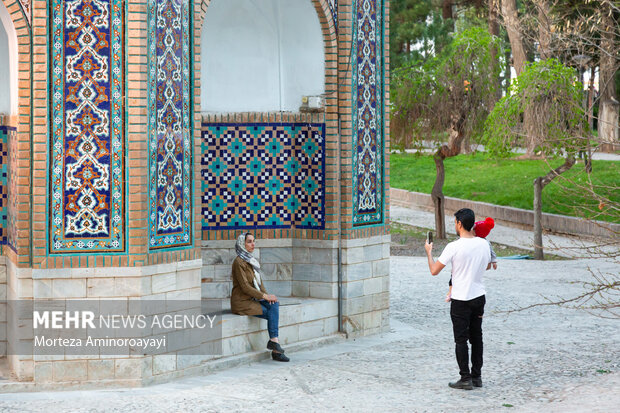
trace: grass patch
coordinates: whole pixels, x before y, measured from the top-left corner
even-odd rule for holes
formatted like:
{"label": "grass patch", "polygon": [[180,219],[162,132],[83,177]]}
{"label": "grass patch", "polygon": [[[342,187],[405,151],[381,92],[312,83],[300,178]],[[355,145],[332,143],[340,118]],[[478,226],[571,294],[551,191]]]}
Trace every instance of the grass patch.
{"label": "grass patch", "polygon": [[[532,210],[533,198],[533,179],[547,173],[550,167],[542,160],[494,159],[483,153],[475,153],[470,155],[461,155],[445,160],[446,177],[444,185],[444,195],[452,197]],[[598,201],[582,196],[580,200],[570,190],[564,176],[579,183],[585,183],[588,179],[582,163],[578,163],[573,168],[550,183],[543,191],[543,212],[596,219],[612,222],[618,222],[618,213],[605,206],[601,212],[598,208]],[[390,181],[392,187],[423,193],[430,193],[435,179],[435,167],[432,156],[413,154],[392,154],[390,160]],[[620,161],[593,161],[593,171],[590,177],[596,185],[617,185],[620,174]],[[607,194],[614,203],[620,203],[620,191],[611,191]],[[588,213],[574,206],[584,205],[600,213]],[[550,166],[554,168],[563,163],[562,158],[551,161]]]}

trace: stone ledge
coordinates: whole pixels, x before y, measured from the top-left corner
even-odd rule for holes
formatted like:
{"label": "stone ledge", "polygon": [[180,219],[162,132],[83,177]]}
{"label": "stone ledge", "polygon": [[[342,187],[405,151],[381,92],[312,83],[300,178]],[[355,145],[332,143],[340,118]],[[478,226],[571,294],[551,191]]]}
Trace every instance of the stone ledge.
{"label": "stone ledge", "polygon": [[16,272],[19,273],[26,271],[32,273],[32,279],[66,279],[99,278],[122,278],[147,276],[201,269],[202,267],[202,259],[194,259],[196,260],[182,261],[165,264],[158,264],[149,266],[133,267],[108,267],[86,268],[45,269],[26,269],[16,268]]}
{"label": "stone ledge", "polygon": [[[477,216],[490,216],[496,221],[532,229],[534,216],[533,211],[455,198],[445,197],[445,208],[446,214],[453,213],[461,208],[470,208],[475,211]],[[586,235],[603,237],[608,238],[620,232],[620,224],[616,224],[599,221],[590,221],[583,219],[555,214],[542,213],[542,225],[545,230],[561,233],[581,236]],[[433,211],[433,204],[429,194],[408,191],[400,189],[390,188],[391,204],[408,208],[415,207],[427,211]]]}
{"label": "stone ledge", "polygon": [[378,235],[366,238],[344,239],[342,241],[342,247],[347,248],[364,247],[379,244],[389,244],[391,241],[391,235]]}

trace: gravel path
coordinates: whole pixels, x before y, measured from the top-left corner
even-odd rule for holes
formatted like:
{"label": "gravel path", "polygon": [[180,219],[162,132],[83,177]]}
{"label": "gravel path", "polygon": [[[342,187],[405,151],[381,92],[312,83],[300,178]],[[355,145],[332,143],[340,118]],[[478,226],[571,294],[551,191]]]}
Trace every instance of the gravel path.
{"label": "gravel path", "polygon": [[497,271],[487,273],[487,304],[484,324],[485,344],[484,388],[472,391],[452,390],[446,384],[457,377],[447,302],[443,301],[449,276],[447,269],[436,277],[429,276],[423,257],[393,257],[391,267],[391,332],[340,343],[290,355],[293,362],[286,364],[266,361],[213,374],[146,388],[99,391],[0,394],[0,411],[131,412],[138,411],[161,412],[238,412],[264,410],[279,412],[324,412],[333,410],[347,412],[496,412],[571,412],[611,412],[620,404],[620,396],[617,390],[620,383],[620,320],[601,319],[583,312],[555,307],[539,307],[516,313],[497,313],[542,301],[540,295],[569,297],[581,291],[578,281],[589,280],[588,265],[610,272],[619,270],[617,264],[602,261],[582,260],[540,262],[532,261],[501,261]]}

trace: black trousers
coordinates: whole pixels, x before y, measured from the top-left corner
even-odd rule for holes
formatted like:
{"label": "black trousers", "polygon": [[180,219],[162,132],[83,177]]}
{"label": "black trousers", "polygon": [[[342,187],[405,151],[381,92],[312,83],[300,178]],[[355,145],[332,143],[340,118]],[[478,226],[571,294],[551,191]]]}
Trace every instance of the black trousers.
{"label": "black trousers", "polygon": [[[476,378],[481,376],[481,370],[483,363],[482,319],[486,300],[484,295],[471,300],[463,301],[452,299],[450,311],[453,327],[456,357],[460,372],[461,379],[467,380],[473,377]],[[469,364],[469,353],[467,341],[471,343],[471,361],[472,367],[470,373]]]}

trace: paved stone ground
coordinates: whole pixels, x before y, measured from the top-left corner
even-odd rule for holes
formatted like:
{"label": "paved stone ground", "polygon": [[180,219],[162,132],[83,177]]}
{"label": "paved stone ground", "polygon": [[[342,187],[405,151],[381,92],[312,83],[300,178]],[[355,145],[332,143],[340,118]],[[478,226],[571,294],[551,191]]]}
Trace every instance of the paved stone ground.
{"label": "paved stone ground", "polygon": [[542,301],[541,295],[569,297],[580,292],[580,281],[589,279],[588,266],[608,272],[619,271],[618,264],[596,260],[549,261],[545,262],[500,260],[499,269],[487,273],[488,302],[484,321],[485,345],[484,388],[471,391],[452,390],[446,384],[457,376],[449,316],[449,305],[443,301],[450,274],[445,270],[437,278],[429,275],[424,258],[417,257],[394,257],[391,266],[391,333],[343,342],[291,355],[292,362],[287,364],[266,361],[213,374],[146,388],[94,391],[0,394],[0,411],[132,412],[137,411],[162,412],[238,412],[264,410],[279,412],[324,412],[333,410],[347,412],[449,412],[512,412],[612,412],[620,405],[620,321],[598,318],[584,312],[554,307],[540,307],[509,314],[499,312]]}

